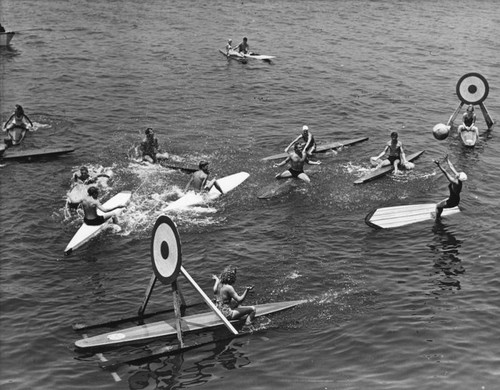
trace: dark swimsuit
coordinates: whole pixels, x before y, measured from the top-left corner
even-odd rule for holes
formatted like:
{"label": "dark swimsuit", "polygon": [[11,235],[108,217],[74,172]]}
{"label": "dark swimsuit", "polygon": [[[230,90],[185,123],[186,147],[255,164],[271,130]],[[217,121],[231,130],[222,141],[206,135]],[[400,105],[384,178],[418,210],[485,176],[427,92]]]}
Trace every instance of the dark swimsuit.
{"label": "dark swimsuit", "polygon": [[465,125],[465,126],[470,127],[474,122],[474,116],[469,117],[465,116],[463,120],[463,121]]}
{"label": "dark swimsuit", "polygon": [[301,174],[305,172],[303,171],[304,170],[298,171],[292,168],[290,168],[287,170],[291,173],[292,177],[296,178]]}
{"label": "dark swimsuit", "polygon": [[84,223],[91,226],[96,226],[100,225],[106,221],[106,220],[103,216],[99,215],[97,218],[89,220],[86,218],[84,218]]}
{"label": "dark swimsuit", "polygon": [[454,207],[458,205],[460,201],[460,193],[462,189],[462,182],[458,179],[458,184],[452,183],[450,182],[448,186],[450,193],[450,195],[446,202],[445,208],[450,208]]}
{"label": "dark swimsuit", "polygon": [[216,306],[227,319],[231,319],[232,315],[232,310],[229,304],[225,303],[221,303],[220,301],[216,300]]}
{"label": "dark swimsuit", "polygon": [[[312,153],[316,151],[316,145],[315,141],[314,136],[310,135],[311,137],[311,142],[308,148],[307,153]],[[305,138],[303,134],[302,137],[303,139],[306,143],[307,145],[308,138]]]}

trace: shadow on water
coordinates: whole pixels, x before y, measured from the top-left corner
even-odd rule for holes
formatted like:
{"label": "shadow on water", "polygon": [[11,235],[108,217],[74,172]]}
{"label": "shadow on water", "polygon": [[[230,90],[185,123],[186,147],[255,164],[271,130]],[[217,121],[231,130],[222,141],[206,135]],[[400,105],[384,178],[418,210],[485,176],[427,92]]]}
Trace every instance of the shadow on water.
{"label": "shadow on water", "polygon": [[443,274],[438,281],[439,288],[442,290],[448,290],[455,289],[460,290],[460,280],[459,275],[465,272],[465,270],[459,256],[459,249],[462,245],[462,241],[457,239],[454,234],[448,231],[447,230],[446,226],[441,223],[435,223],[433,230],[434,235],[433,243],[429,245],[432,252],[438,255],[434,262],[434,267],[436,271],[436,274]]}

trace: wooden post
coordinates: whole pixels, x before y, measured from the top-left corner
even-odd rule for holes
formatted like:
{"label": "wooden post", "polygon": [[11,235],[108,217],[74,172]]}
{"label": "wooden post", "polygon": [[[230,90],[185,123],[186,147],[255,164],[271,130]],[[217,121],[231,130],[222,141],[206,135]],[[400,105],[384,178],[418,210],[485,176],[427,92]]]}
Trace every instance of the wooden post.
{"label": "wooden post", "polygon": [[480,107],[484,117],[489,130],[493,127],[494,123],[485,106],[481,101],[480,106]]}
{"label": "wooden post", "polygon": [[177,281],[173,281],[171,285],[172,286],[173,298],[174,310],[176,319],[176,323],[177,337],[179,341],[181,348],[185,347],[184,346],[182,331],[182,322],[181,305],[182,297],[181,299],[182,294],[180,292],[178,288]]}
{"label": "wooden post", "polygon": [[207,304],[214,312],[223,322],[226,326],[233,334],[238,335],[238,332],[223,314],[219,310],[205,293],[188,273],[182,265],[180,269],[182,274],[186,277],[191,284],[200,294]]}
{"label": "wooden post", "polygon": [[156,275],[153,273],[146,291],[145,297],[141,306],[138,311],[139,318],[143,316],[148,302],[152,293],[155,284],[157,279]]}
{"label": "wooden post", "polygon": [[460,110],[464,104],[462,101],[459,105],[453,114],[450,117],[447,123],[447,126],[452,126],[453,122],[458,114],[459,114]]}

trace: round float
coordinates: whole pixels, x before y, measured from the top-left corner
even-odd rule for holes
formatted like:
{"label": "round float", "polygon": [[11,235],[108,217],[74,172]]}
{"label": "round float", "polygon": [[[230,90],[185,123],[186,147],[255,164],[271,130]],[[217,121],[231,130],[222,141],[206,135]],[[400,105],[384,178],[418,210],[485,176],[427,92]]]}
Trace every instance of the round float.
{"label": "round float", "polygon": [[489,92],[489,86],[487,81],[481,74],[477,73],[468,73],[461,77],[458,82],[456,88],[456,92],[458,97],[463,103],[470,104],[474,105],[482,103],[487,97]]}
{"label": "round float", "polygon": [[160,216],[156,222],[153,231],[151,245],[151,256],[153,269],[155,274],[160,281],[165,284],[169,284],[175,281],[181,268],[182,263],[181,244],[179,235],[175,223],[169,218],[165,216]]}

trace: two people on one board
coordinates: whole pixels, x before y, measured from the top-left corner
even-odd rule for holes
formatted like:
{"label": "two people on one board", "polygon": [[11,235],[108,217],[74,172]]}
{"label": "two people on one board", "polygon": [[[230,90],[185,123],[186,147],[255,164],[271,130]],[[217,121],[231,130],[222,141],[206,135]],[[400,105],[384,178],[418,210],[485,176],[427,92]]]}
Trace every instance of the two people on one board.
{"label": "two people on one board", "polygon": [[210,173],[208,166],[209,166],[209,162],[205,161],[200,161],[199,166],[199,170],[193,173],[191,179],[187,184],[184,191],[186,193],[191,186],[195,191],[201,192],[204,191],[208,191],[214,186],[222,194],[224,194],[216,179],[208,180]]}
{"label": "two people on one board", "polygon": [[245,325],[250,326],[256,314],[256,308],[253,306],[241,306],[241,305],[247,296],[247,294],[253,290],[254,286],[247,286],[241,295],[237,294],[233,286],[236,281],[236,277],[237,269],[232,266],[227,266],[219,276],[213,274],[212,277],[215,281],[213,288],[213,292],[215,297],[215,302],[216,306],[228,320],[235,320],[245,318]]}
{"label": "two people on one board", "polygon": [[478,136],[479,138],[479,131],[477,127],[476,125],[475,127],[476,118],[476,114],[474,113],[474,109],[473,105],[469,105],[466,111],[463,115],[462,119],[463,123],[458,127],[458,132],[459,134],[464,131],[471,131],[475,133],[477,138]]}
{"label": "two people on one board", "polygon": [[[400,173],[399,167],[402,166],[407,169],[414,169],[414,164],[407,161],[402,142],[398,140],[398,134],[395,130],[391,134],[391,140],[387,142],[382,152],[377,156],[369,158],[371,163],[376,169],[386,166],[393,165],[395,175]],[[382,159],[387,153],[387,158]]]}
{"label": "two people on one board", "polygon": [[[114,222],[117,223],[116,214],[115,210],[126,207],[125,205],[119,205],[112,208],[108,208],[103,206],[98,199],[99,191],[97,187],[91,186],[87,191],[87,196],[83,198],[81,202],[84,213],[84,223],[88,225],[95,226],[100,225],[108,219],[112,217]],[[103,215],[97,215],[97,209],[106,214]]]}
{"label": "two people on one board", "polygon": [[450,193],[448,198],[440,202],[436,205],[435,216],[435,220],[439,221],[444,208],[452,208],[458,206],[460,201],[460,195],[462,188],[462,183],[467,180],[467,175],[463,172],[457,172],[454,166],[449,159],[447,154],[444,159],[450,169],[451,173],[444,169],[439,160],[435,160],[434,162],[439,168],[449,181],[448,189],[449,187],[449,193]]}
{"label": "two people on one board", "polygon": [[250,47],[248,43],[248,38],[244,37],[242,42],[239,44],[233,47],[232,44],[232,39],[228,39],[228,42],[226,46],[226,54],[230,55],[230,52],[235,51],[239,53],[246,54],[251,54],[250,51]]}
{"label": "two people on one board", "polygon": [[25,113],[23,107],[17,104],[14,112],[5,123],[3,127],[3,131],[7,133],[8,137],[4,139],[4,145],[2,145],[4,150],[8,147],[18,145],[23,141],[26,135],[27,131],[33,131],[33,124],[29,117]]}
{"label": "two people on one board", "polygon": [[166,152],[162,152],[159,146],[159,143],[152,128],[147,128],[145,131],[145,137],[141,143],[137,146],[132,147],[128,152],[129,158],[136,160],[145,161],[152,163],[157,163],[160,159],[166,160],[169,158],[169,154]]}

